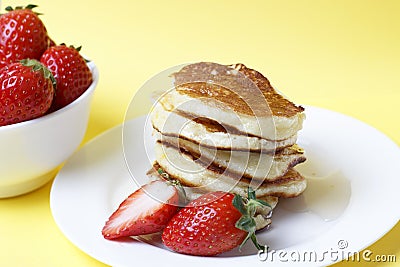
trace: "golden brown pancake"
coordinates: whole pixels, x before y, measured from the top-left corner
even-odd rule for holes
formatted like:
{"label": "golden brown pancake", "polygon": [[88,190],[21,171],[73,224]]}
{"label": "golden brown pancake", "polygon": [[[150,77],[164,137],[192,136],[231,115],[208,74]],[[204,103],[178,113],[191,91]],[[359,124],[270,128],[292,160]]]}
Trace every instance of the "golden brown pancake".
{"label": "golden brown pancake", "polygon": [[[230,107],[236,112],[253,116],[272,116],[270,115],[290,117],[295,115],[304,111],[304,108],[296,105],[277,92],[271,85],[268,79],[256,70],[248,68],[243,64],[223,65],[207,62],[201,62],[199,63],[191,64],[184,67],[178,72],[174,73],[175,81],[175,85],[180,93],[189,95],[194,98],[211,97]],[[269,109],[264,109],[265,105],[260,105],[263,101],[267,102]],[[262,95],[265,99],[259,99]]]}
{"label": "golden brown pancake", "polygon": [[178,180],[184,185],[190,187],[195,187],[207,191],[218,191],[233,192],[242,195],[246,195],[247,189],[250,186],[254,188],[258,197],[264,196],[289,197],[295,197],[302,193],[306,187],[306,182],[303,176],[293,169],[289,169],[285,175],[274,181],[268,181],[262,182],[242,177],[234,178],[225,174],[223,170],[214,165],[202,166],[201,162],[195,161],[191,154],[183,153],[177,149],[171,146],[163,146],[159,143],[155,143],[156,166],[161,168],[172,177]]}

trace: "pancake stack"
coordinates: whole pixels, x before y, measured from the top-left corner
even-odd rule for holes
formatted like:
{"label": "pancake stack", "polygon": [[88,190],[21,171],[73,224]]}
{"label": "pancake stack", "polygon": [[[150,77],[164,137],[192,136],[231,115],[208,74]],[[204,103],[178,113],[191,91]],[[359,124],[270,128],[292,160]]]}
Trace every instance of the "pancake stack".
{"label": "pancake stack", "polygon": [[178,72],[173,74],[175,87],[162,95],[154,106],[150,117],[156,139],[155,150],[156,160],[148,175],[156,176],[161,172],[167,174],[170,178],[178,180],[186,189],[190,198],[194,198],[200,194],[218,190],[240,194],[245,197],[249,186],[256,190],[256,196],[267,201],[274,208],[280,197],[287,198],[300,195],[306,189],[306,180],[293,167],[306,160],[303,150],[296,145],[297,133],[301,128],[305,117],[303,108],[292,103],[274,89],[266,77],[242,64],[226,65],[202,62],[185,66]]}

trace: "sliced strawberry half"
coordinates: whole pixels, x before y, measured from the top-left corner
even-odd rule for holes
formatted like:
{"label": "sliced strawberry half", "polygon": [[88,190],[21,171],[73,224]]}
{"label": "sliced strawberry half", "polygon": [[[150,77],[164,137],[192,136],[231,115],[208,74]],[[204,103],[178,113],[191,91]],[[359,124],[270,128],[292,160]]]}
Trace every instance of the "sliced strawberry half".
{"label": "sliced strawberry half", "polygon": [[177,188],[168,182],[160,180],[155,180],[143,186],[130,195],[122,202],[118,208],[110,217],[103,228],[102,231],[104,238],[112,240],[122,237],[133,236],[155,233],[163,230],[170,220],[178,211],[179,196]]}

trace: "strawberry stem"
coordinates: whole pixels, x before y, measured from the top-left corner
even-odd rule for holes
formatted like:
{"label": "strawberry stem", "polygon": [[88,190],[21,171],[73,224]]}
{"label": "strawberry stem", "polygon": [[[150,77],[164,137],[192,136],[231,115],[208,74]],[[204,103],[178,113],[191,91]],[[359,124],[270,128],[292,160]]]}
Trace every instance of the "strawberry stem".
{"label": "strawberry stem", "polygon": [[[80,52],[80,51],[82,48],[82,46],[76,47],[72,45],[69,46],[69,47],[76,50],[76,51]],[[64,43],[61,43],[60,46],[68,46]]]}
{"label": "strawberry stem", "polygon": [[32,10],[34,8],[38,7],[38,5],[33,4],[29,4],[24,8],[27,9],[31,9]]}
{"label": "strawberry stem", "polygon": [[43,73],[44,78],[49,79],[51,80],[54,90],[56,89],[56,80],[51,72],[51,71],[38,61],[34,59],[24,59],[19,61],[23,66],[31,67],[33,71],[38,72],[38,71]]}
{"label": "strawberry stem", "polygon": [[255,192],[250,186],[247,193],[248,197],[247,199],[242,198],[240,195],[236,194],[232,202],[233,206],[243,215],[239,219],[234,225],[239,229],[247,232],[248,234],[239,247],[239,251],[247,241],[247,240],[251,239],[253,243],[257,249],[265,251],[267,248],[267,246],[259,244],[256,237],[255,233],[256,229],[255,214],[258,207],[271,207],[267,202],[257,199]]}
{"label": "strawberry stem", "polygon": [[[9,12],[16,10],[20,10],[27,9],[32,10],[37,7],[39,6],[32,4],[28,4],[28,5],[24,7],[25,6],[16,6],[14,9],[12,6],[8,6],[4,9]],[[33,12],[37,15],[44,15],[41,13]]]}

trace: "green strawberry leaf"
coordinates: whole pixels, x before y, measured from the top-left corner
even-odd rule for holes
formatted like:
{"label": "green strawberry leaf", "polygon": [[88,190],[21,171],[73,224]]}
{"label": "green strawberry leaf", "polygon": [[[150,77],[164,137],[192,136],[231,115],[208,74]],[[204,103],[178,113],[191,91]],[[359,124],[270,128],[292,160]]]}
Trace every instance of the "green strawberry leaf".
{"label": "green strawberry leaf", "polygon": [[235,227],[248,233],[246,237],[243,241],[239,247],[239,251],[247,241],[247,240],[251,239],[253,243],[257,249],[265,251],[267,247],[258,243],[255,233],[256,229],[255,214],[258,207],[263,207],[265,206],[270,207],[272,206],[265,201],[257,199],[256,196],[255,190],[249,187],[247,193],[248,199],[244,199],[239,195],[237,193],[232,201],[232,204],[242,215],[235,224]]}
{"label": "green strawberry leaf", "polygon": [[248,195],[248,199],[251,200],[256,199],[256,197],[255,190],[253,188],[249,187],[248,188],[248,193],[247,191]]}
{"label": "green strawberry leaf", "polygon": [[55,89],[56,91],[56,80],[50,70],[38,61],[34,59],[25,59],[18,61],[23,65],[29,67],[31,67],[33,71],[37,71],[42,72],[43,76],[47,79],[50,79],[52,83],[54,91]]}
{"label": "green strawberry leaf", "polygon": [[247,213],[247,211],[243,201],[243,198],[239,195],[237,194],[236,193],[232,202],[233,206],[243,215],[246,215]]}

